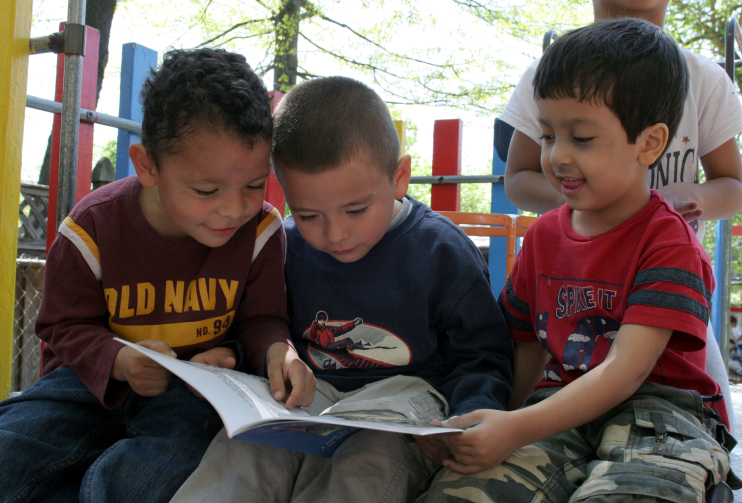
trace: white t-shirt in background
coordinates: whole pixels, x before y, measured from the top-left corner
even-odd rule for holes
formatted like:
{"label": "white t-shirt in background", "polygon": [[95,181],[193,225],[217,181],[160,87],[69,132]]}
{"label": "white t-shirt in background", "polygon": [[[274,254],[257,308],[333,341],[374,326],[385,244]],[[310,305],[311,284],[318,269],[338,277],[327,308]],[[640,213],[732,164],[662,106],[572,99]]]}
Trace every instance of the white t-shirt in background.
{"label": "white t-shirt in background", "polygon": [[[687,62],[690,76],[689,93],[684,106],[684,114],[677,132],[659,165],[648,173],[651,188],[658,189],[672,183],[698,183],[699,158],[707,154],[742,132],[742,105],[732,82],[720,66],[706,58],[681,48]],[[533,79],[540,57],[527,68],[499,119],[509,124],[540,144],[542,135],[538,120],[538,112],[534,98]],[[690,224],[701,241],[705,230],[704,221],[695,221]]]}

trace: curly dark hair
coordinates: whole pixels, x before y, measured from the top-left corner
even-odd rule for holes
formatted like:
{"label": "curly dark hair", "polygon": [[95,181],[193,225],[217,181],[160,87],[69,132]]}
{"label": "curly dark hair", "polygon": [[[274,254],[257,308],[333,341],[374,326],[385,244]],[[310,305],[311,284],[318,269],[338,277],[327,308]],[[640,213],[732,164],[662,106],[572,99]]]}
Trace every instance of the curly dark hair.
{"label": "curly dark hair", "polygon": [[175,154],[182,143],[198,131],[213,130],[236,136],[252,148],[256,139],[271,141],[272,125],[270,98],[262,80],[252,71],[244,56],[219,49],[204,48],[193,50],[173,50],[166,53],[159,69],[152,70],[142,89],[141,100],[143,106],[142,143],[157,165],[163,154]]}

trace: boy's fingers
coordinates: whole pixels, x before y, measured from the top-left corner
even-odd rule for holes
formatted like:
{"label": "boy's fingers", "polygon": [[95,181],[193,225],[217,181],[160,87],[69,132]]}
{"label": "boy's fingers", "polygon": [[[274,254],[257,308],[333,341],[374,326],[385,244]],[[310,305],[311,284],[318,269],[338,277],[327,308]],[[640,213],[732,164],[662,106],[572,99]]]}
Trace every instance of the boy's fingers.
{"label": "boy's fingers", "polygon": [[471,413],[460,416],[454,416],[442,422],[442,426],[453,428],[465,429],[480,423],[481,421],[481,415],[478,410]]}
{"label": "boy's fingers", "polygon": [[225,357],[227,358],[222,359],[219,366],[223,368],[232,369],[235,367],[236,363],[236,358],[229,356]]}
{"label": "boy's fingers", "polygon": [[272,397],[277,401],[281,401],[286,394],[286,390],[284,380],[283,373],[280,365],[276,365],[268,369],[268,375]]}
{"label": "boy's fingers", "polygon": [[138,343],[139,345],[166,355],[177,357],[177,354],[175,353],[167,342],[154,340],[146,340]]}

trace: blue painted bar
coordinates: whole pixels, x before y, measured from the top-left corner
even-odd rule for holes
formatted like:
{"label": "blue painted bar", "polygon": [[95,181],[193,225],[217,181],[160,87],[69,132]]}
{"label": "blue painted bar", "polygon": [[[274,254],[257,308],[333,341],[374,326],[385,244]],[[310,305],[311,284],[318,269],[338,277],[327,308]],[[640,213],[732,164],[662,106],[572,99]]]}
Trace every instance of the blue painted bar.
{"label": "blue painted bar", "polygon": [[714,278],[715,286],[712,298],[712,303],[711,322],[714,335],[723,351],[729,344],[722,344],[719,337],[722,333],[722,323],[729,323],[728,316],[730,314],[721,312],[722,308],[722,292],[723,264],[720,255],[723,248],[722,220],[718,220],[715,227],[715,239]]}
{"label": "blue painted bar", "polygon": [[[142,107],[139,99],[142,86],[149,74],[151,68],[157,68],[157,52],[142,45],[134,43],[123,44],[122,53],[119,117],[132,120],[138,122],[142,122]],[[120,129],[118,134],[116,172],[116,180],[135,174],[135,170],[128,154],[130,144],[141,142],[138,134]]]}
{"label": "blue painted bar", "polygon": [[[489,258],[489,266],[492,289],[496,297],[500,294],[505,284],[506,274],[507,243],[505,238],[495,237],[490,239]],[[513,132],[513,128],[505,122],[495,119],[494,132],[494,143],[492,169],[492,175],[504,175],[508,149]],[[506,198],[504,184],[492,184],[492,192],[491,213],[500,214],[520,214],[520,210]]]}

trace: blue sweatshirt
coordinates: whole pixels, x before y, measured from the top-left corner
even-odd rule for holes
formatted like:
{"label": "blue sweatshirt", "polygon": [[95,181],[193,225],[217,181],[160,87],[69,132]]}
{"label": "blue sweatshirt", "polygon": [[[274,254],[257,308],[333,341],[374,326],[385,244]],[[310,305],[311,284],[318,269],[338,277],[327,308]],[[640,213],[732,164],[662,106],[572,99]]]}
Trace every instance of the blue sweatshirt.
{"label": "blue sweatshirt", "polygon": [[354,263],[342,263],[325,253],[316,250],[303,239],[291,217],[284,222],[287,238],[286,276],[291,334],[299,354],[315,373],[341,391],[350,391],[376,381],[400,374],[423,378],[442,391],[449,403],[451,416],[486,408],[505,410],[511,398],[513,349],[507,327],[490,287],[488,267],[476,246],[457,226],[407,195],[409,211],[401,222],[391,228],[367,255]]}

